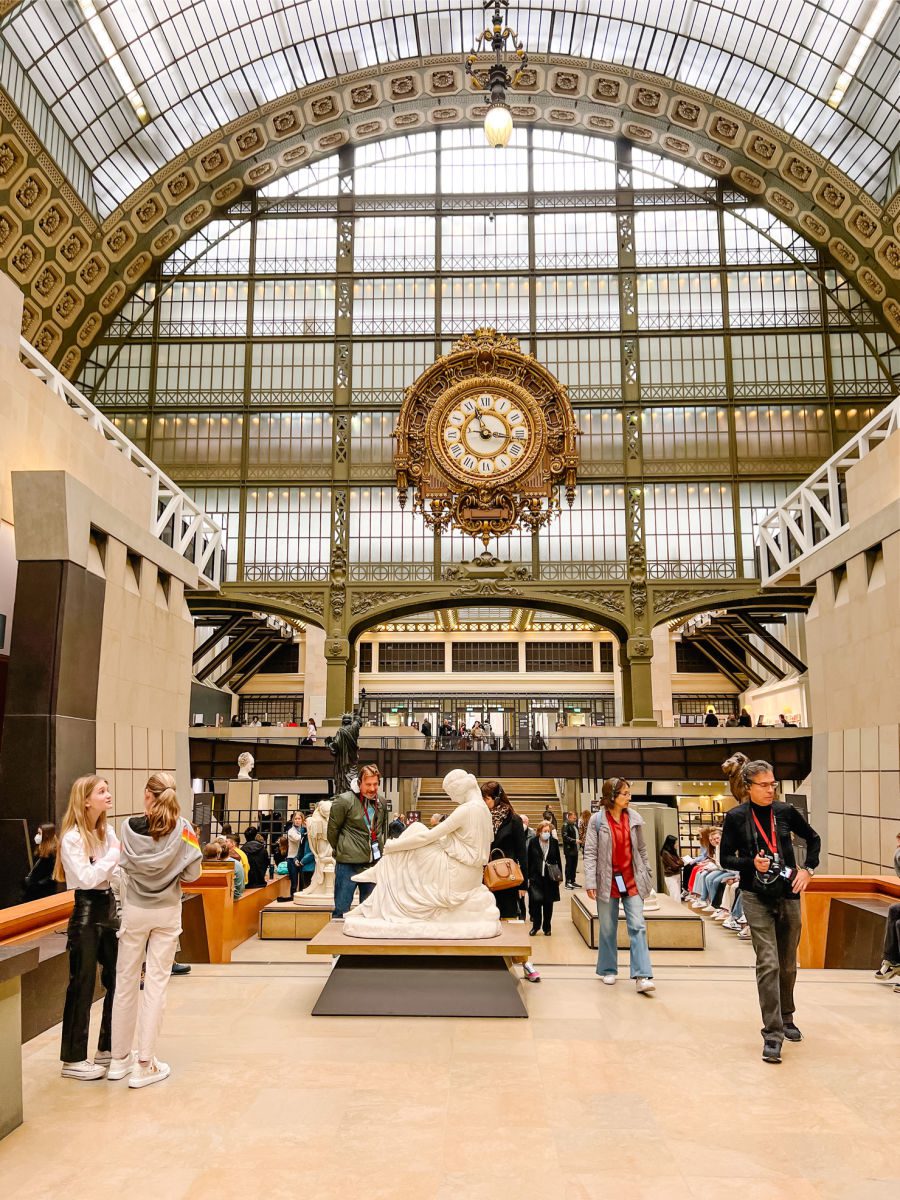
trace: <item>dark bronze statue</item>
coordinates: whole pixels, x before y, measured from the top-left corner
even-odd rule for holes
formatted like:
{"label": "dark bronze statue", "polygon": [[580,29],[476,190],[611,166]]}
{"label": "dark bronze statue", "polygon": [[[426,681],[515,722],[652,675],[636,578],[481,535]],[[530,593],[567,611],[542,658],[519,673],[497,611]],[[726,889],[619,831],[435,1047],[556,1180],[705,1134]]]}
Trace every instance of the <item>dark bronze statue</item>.
{"label": "dark bronze statue", "polygon": [[324,740],[334,758],[334,794],[337,795],[350,789],[357,776],[359,734],[363,723],[363,717],[358,713],[353,714],[345,713],[342,718],[341,725],[334,735]]}

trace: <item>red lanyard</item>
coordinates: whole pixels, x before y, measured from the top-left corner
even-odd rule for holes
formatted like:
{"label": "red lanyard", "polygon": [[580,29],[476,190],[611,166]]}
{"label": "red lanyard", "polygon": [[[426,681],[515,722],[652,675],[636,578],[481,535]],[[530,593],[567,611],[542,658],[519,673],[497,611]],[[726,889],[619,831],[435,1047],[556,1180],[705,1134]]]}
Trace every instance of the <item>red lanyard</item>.
{"label": "red lanyard", "polygon": [[773,857],[777,854],[776,826],[774,814],[774,804],[770,810],[771,828],[771,841],[767,836],[758,819],[755,812],[752,812],[753,820],[765,845]]}
{"label": "red lanyard", "polygon": [[360,801],[362,809],[363,819],[370,836],[370,840],[374,844],[377,840],[376,822],[378,805],[377,798],[373,803],[372,821],[370,825],[368,814],[368,803],[360,796]]}

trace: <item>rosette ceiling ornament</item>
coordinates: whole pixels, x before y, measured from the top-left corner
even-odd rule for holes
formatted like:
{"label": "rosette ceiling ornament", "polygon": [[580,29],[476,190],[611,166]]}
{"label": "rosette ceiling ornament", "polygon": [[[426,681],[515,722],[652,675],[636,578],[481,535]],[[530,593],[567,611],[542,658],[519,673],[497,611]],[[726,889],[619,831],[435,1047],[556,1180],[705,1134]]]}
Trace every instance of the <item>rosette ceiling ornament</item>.
{"label": "rosette ceiling ornament", "polygon": [[[488,142],[495,148],[505,147],[509,142],[513,128],[513,120],[507,97],[508,92],[517,82],[528,61],[524,47],[515,30],[504,24],[501,9],[509,10],[508,0],[484,0],[483,9],[493,9],[492,24],[479,35],[472,50],[465,60],[465,69],[471,85],[483,91],[489,107],[483,124]],[[512,75],[504,60],[512,56],[514,68]]]}
{"label": "rosette ceiling ornament", "polygon": [[489,544],[491,539],[517,528],[537,529],[549,521],[559,506],[559,488],[563,485],[569,506],[574,501],[578,459],[578,431],[566,390],[536,358],[521,351],[518,340],[485,327],[462,337],[449,354],[438,359],[406,391],[398,422],[395,467],[401,508],[406,503],[409,489],[414,489],[414,503],[429,525],[443,530],[452,526]]}

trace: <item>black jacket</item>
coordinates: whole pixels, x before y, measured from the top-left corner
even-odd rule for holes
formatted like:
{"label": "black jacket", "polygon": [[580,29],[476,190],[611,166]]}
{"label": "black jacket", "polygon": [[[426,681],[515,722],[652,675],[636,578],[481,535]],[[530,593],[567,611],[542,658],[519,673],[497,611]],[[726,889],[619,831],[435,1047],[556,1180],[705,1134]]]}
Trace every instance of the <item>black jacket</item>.
{"label": "black jacket", "polygon": [[269,855],[265,846],[255,838],[244,843],[241,848],[247,857],[249,865],[249,878],[246,883],[247,888],[263,887],[266,883],[266,875],[269,864]]}
{"label": "black jacket", "polygon": [[[764,849],[764,843],[752,819],[750,803],[746,801],[727,812],[724,820],[719,858],[722,867],[739,873],[741,889],[765,896],[771,896],[766,890],[758,887],[753,859],[760,849]],[[806,865],[811,869],[818,867],[821,839],[796,808],[787,803],[776,801],[773,805],[779,853],[785,866],[796,867],[796,860],[791,837],[792,833],[806,842]],[[793,893],[788,883],[782,895],[799,899],[799,893]],[[768,837],[770,825],[763,821],[762,826]]]}
{"label": "black jacket", "polygon": [[[540,838],[536,837],[528,843],[527,852],[529,889],[538,898],[545,902],[556,903],[560,897],[558,881],[551,880],[548,874],[542,873],[543,857]],[[551,835],[546,862],[554,865],[561,871],[562,867],[558,840]]]}
{"label": "black jacket", "polygon": [[577,824],[565,821],[562,828],[562,836],[563,848],[566,855],[577,855],[578,851],[578,844],[579,836]]}
{"label": "black jacket", "polygon": [[39,857],[35,859],[32,869],[23,881],[23,902],[41,899],[56,894],[60,886],[52,877],[56,857],[53,853],[45,857]]}
{"label": "black jacket", "polygon": [[491,848],[492,857],[499,857],[492,852],[499,850],[503,856],[515,860],[519,865],[524,881],[521,889],[512,888],[493,893],[501,916],[507,918],[514,918],[518,916],[518,892],[528,887],[528,868],[525,832],[521,818],[512,812],[501,824],[494,837]]}

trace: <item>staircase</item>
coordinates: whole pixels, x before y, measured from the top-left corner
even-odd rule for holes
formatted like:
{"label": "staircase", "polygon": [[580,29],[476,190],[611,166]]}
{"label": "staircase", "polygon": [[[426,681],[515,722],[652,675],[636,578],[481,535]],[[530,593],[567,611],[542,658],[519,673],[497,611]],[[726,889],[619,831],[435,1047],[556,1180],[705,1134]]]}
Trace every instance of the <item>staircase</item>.
{"label": "staircase", "polygon": [[[505,779],[501,781],[514,809],[519,815],[528,817],[530,826],[534,828],[548,806],[555,816],[560,827],[562,823],[562,813],[553,779],[540,778],[532,779]],[[447,814],[455,807],[443,791],[440,779],[422,778],[416,806],[426,824],[433,813]]]}

